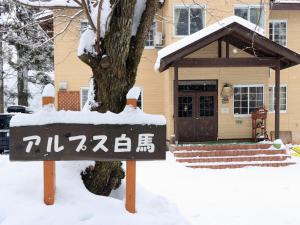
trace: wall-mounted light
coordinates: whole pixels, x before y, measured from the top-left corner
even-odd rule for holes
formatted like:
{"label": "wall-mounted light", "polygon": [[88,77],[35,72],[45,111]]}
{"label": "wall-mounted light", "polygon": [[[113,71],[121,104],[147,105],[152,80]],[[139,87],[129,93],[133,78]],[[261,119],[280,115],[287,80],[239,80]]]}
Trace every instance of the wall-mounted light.
{"label": "wall-mounted light", "polygon": [[67,81],[60,81],[59,84],[59,90],[62,91],[66,91],[68,87],[68,85]]}
{"label": "wall-mounted light", "polygon": [[225,104],[229,102],[229,98],[232,97],[233,93],[233,87],[232,85],[228,83],[224,83],[221,93],[222,99],[222,103]]}

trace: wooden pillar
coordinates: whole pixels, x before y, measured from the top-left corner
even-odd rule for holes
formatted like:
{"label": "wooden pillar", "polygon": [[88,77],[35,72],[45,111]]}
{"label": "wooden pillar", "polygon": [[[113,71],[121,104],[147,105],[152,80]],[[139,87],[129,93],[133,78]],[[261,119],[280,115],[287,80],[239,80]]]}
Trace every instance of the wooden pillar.
{"label": "wooden pillar", "polygon": [[[47,205],[53,205],[55,201],[55,161],[45,161],[43,162],[44,178],[44,203]],[[54,97],[45,96],[42,98],[42,102],[43,106],[49,105],[50,104],[54,104]]]}
{"label": "wooden pillar", "polygon": [[222,58],[222,40],[219,39],[218,42],[218,58]]}
{"label": "wooden pillar", "polygon": [[229,43],[226,39],[226,58],[229,58],[230,54],[229,56]]}
{"label": "wooden pillar", "polygon": [[178,67],[177,64],[174,68],[174,97],[173,95],[174,101],[174,122],[175,138],[175,143],[179,142],[178,141]]}
{"label": "wooden pillar", "polygon": [[[126,163],[126,195],[125,206],[127,211],[131,213],[136,213],[136,161],[134,160],[127,160]],[[137,106],[137,99],[127,99],[127,105],[132,105],[135,109]]]}
{"label": "wooden pillar", "polygon": [[280,137],[280,103],[280,68],[278,65],[275,70],[275,139],[279,139]]}

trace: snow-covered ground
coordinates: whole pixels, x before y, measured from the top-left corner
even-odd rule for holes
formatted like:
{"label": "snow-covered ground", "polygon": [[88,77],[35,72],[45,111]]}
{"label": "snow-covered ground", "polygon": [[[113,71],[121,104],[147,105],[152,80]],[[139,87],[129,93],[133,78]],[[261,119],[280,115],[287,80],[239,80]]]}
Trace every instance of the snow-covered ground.
{"label": "snow-covered ground", "polygon": [[138,213],[134,215],[126,212],[124,208],[124,185],[109,198],[96,196],[87,192],[81,182],[79,174],[81,169],[93,162],[57,162],[57,189],[56,204],[52,206],[44,206],[42,199],[42,162],[36,162],[18,163],[9,161],[7,156],[0,156],[0,225],[19,225],[23,224],[38,225],[63,225],[68,224],[79,225],[128,225],[184,225],[188,224],[197,225],[296,225],[300,225],[300,199],[299,195],[300,187],[300,159],[296,165],[282,168],[249,168],[226,170],[192,169],[184,167],[174,161],[172,155],[168,152],[166,161],[137,162],[137,207]]}
{"label": "snow-covered ground", "polygon": [[124,187],[113,193],[111,197],[102,197],[91,194],[85,188],[81,180],[80,175],[81,170],[93,162],[57,162],[57,187],[56,204],[53,206],[45,206],[43,203],[43,197],[42,162],[10,162],[7,156],[0,155],[0,225],[104,225],[185,225],[189,224],[185,218],[179,213],[175,204],[172,204],[163,197],[152,193],[144,188],[138,186],[137,191],[137,201],[138,213],[134,215],[127,212],[124,205]]}
{"label": "snow-covered ground", "polygon": [[172,155],[168,153],[166,162],[141,162],[137,164],[138,182],[148,189],[165,197],[178,206],[181,213],[194,225],[300,225],[300,217],[299,213],[300,207],[300,158],[295,159],[298,164],[289,167],[273,168],[254,168],[252,167],[240,169],[214,170],[208,169],[196,169],[186,168],[175,162]]}

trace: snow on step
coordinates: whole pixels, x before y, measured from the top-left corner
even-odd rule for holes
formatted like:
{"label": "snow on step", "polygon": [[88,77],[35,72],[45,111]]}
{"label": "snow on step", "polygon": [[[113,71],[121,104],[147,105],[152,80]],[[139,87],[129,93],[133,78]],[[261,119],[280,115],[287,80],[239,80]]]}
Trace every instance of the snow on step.
{"label": "snow on step", "polygon": [[295,163],[291,159],[290,152],[286,149],[277,149],[271,148],[270,149],[271,145],[265,144],[244,144],[246,145],[238,144],[231,144],[227,145],[219,145],[177,146],[173,146],[172,151],[174,155],[177,162],[182,164],[188,167],[195,168],[209,168],[214,169],[237,168],[245,167],[250,166],[274,167],[287,166]]}
{"label": "snow on step", "polygon": [[264,150],[259,150],[255,149],[253,150],[249,149],[251,150],[228,150],[222,151],[224,150],[204,151],[206,150],[200,151],[202,150],[188,151],[183,150],[181,151],[175,151],[173,152],[174,156],[179,158],[182,157],[205,157],[224,156],[241,156],[260,155],[264,154],[265,155],[284,154],[288,153],[285,151],[287,150],[268,150],[262,149]]}
{"label": "snow on step", "polygon": [[253,161],[282,161],[287,159],[291,157],[289,155],[285,155],[279,154],[277,155],[261,155],[249,156],[245,156],[219,157],[193,157],[177,158],[176,161],[179,162],[185,162],[189,163],[200,162],[241,162],[248,161],[246,162]]}

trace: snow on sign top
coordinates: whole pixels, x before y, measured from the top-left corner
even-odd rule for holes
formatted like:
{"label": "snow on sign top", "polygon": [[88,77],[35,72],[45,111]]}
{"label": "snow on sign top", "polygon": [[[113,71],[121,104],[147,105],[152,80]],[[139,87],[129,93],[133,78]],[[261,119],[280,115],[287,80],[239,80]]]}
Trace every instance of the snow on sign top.
{"label": "snow on sign top", "polygon": [[136,99],[136,101],[139,97],[141,92],[141,88],[139,87],[134,87],[130,89],[126,96],[127,99]]}
{"label": "snow on sign top", "polygon": [[39,111],[33,114],[20,114],[13,116],[10,123],[10,127],[33,126],[62,123],[65,124],[90,124],[94,125],[107,124],[147,125],[165,125],[166,121],[165,117],[161,115],[155,115],[147,114],[142,111],[138,108],[134,109],[134,108],[130,106],[126,106],[122,112],[118,114],[110,112],[102,113],[97,112],[61,111],[57,111],[52,107],[44,107]]}
{"label": "snow on sign top", "polygon": [[182,48],[188,45],[209,35],[233,23],[237,23],[251,30],[260,34],[263,34],[264,30],[258,26],[240,17],[236,16],[230,16],[207,27],[197,32],[178,41],[172,44],[167,46],[159,51],[158,52],[158,56],[155,65],[155,70],[159,71],[160,63],[161,59]]}
{"label": "snow on sign top", "polygon": [[44,88],[42,95],[42,97],[55,97],[55,90],[53,85],[51,84],[47,84]]}

